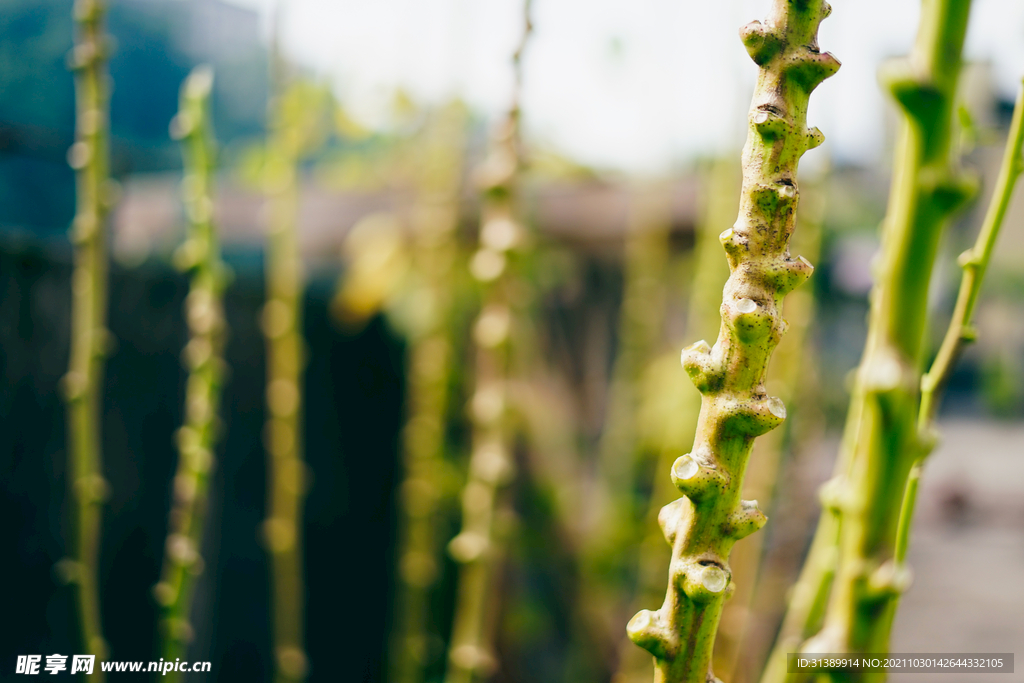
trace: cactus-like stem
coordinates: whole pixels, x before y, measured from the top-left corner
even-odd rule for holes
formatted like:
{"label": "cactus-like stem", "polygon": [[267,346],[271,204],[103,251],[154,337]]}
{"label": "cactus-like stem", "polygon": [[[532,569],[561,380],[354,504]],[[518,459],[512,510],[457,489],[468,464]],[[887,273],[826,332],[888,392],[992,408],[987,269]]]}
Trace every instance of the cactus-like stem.
{"label": "cactus-like stem", "polygon": [[[941,230],[953,212],[971,196],[974,185],[957,170],[950,149],[953,108],[970,5],[970,0],[924,0],[917,42],[909,60],[889,68],[884,78],[903,115],[894,169],[893,189],[884,228],[879,276],[873,293],[867,345],[857,375],[849,424],[855,431],[846,471],[836,485],[835,506],[840,517],[839,563],[822,631],[804,644],[805,652],[851,653],[886,652],[895,603],[910,581],[907,569],[895,555],[900,514],[911,468],[928,445],[917,431],[918,392],[929,283]],[[856,680],[880,680],[880,674],[853,675]],[[834,676],[844,681],[852,675],[837,671]]]}
{"label": "cactus-like stem", "polygon": [[[172,135],[181,140],[184,160],[183,198],[187,220],[186,238],[175,254],[176,266],[190,273],[190,290],[185,302],[185,315],[189,329],[189,341],[183,353],[183,361],[189,372],[186,387],[185,422],[177,435],[179,458],[173,485],[173,498],[160,582],[154,588],[154,596],[161,607],[162,656],[168,661],[186,658],[188,644],[193,636],[190,616],[195,583],[204,566],[200,551],[218,428],[218,411],[225,371],[223,353],[226,331],[222,300],[228,272],[222,261],[213,216],[213,172],[217,162],[209,105],[214,73],[207,67],[197,67],[182,85],[179,112],[172,123]],[[180,673],[171,672],[179,680]]]}
{"label": "cactus-like stem", "polygon": [[[757,534],[734,550],[730,563],[735,579],[736,591],[724,608],[714,655],[715,669],[727,681],[749,680],[748,666],[760,660],[769,644],[756,637],[750,613],[755,591],[760,593],[764,583],[761,565],[764,535]],[[809,374],[807,339],[815,305],[813,287],[795,290],[786,301],[788,332],[773,356],[773,389],[784,403],[808,398],[813,389],[801,393],[801,387],[815,384]],[[798,417],[795,428],[789,420],[785,427],[772,431],[756,443],[744,484],[744,494],[771,505],[775,495],[778,471],[788,445],[798,447],[801,436],[806,434]],[[793,245],[807,259],[817,259],[820,252],[824,208],[823,183],[816,183],[811,192],[805,192]],[[796,412],[801,413],[805,405],[802,401]]]}
{"label": "cactus-like stem", "polygon": [[449,544],[450,555],[460,564],[453,628],[449,646],[445,683],[470,683],[493,671],[497,664],[490,647],[488,629],[494,624],[493,579],[498,551],[494,526],[496,504],[500,486],[510,478],[513,466],[511,455],[512,439],[508,409],[509,340],[512,332],[515,284],[508,264],[510,253],[523,245],[526,235],[516,216],[517,187],[522,163],[520,148],[520,97],[522,78],[522,55],[532,31],[530,14],[531,0],[524,0],[524,32],[513,57],[515,88],[509,113],[495,134],[490,151],[478,174],[483,193],[479,246],[470,263],[470,272],[483,288],[483,306],[472,331],[476,356],[474,386],[470,404],[472,427],[472,446],[467,481],[462,496],[463,517],[461,531]]}
{"label": "cactus-like stem", "polygon": [[441,492],[445,445],[444,428],[449,406],[449,389],[453,349],[451,336],[453,268],[456,257],[465,116],[462,106],[453,105],[440,112],[428,131],[422,154],[422,164],[416,200],[412,210],[412,238],[416,270],[422,279],[423,288],[418,293],[429,315],[424,317],[423,325],[412,333],[408,377],[409,413],[403,435],[404,479],[400,489],[399,587],[397,625],[389,658],[392,683],[417,683],[423,679],[428,653],[428,629],[429,590],[438,576],[437,513]]}
{"label": "cactus-like stem", "polygon": [[766,394],[764,385],[769,358],[786,327],[780,310],[784,295],[808,278],[813,268],[805,259],[790,257],[788,245],[795,223],[798,194],[796,174],[800,156],[823,140],[820,132],[805,125],[809,93],[840,66],[831,54],[818,51],[817,27],[830,11],[822,0],[775,0],[765,23],[754,22],[741,29],[741,38],[760,71],[749,114],[749,133],[743,155],[743,183],[738,221],[720,236],[732,271],[723,292],[722,325],[714,348],[702,340],[683,350],[682,363],[703,398],[692,452],[677,459],[671,468],[673,483],[685,496],[663,508],[658,520],[673,550],[666,599],[659,611],[640,611],[627,626],[630,639],[654,655],[656,683],[703,683],[714,678],[710,670],[712,649],[722,607],[730,588],[729,553],[735,542],[760,528],[767,520],[754,501],[739,500],[743,475],[755,438],[780,425],[787,415],[782,401]]}
{"label": "cactus-like stem", "polygon": [[[76,173],[77,209],[70,235],[74,246],[74,268],[72,276],[72,312],[69,369],[62,382],[66,402],[69,466],[69,488],[74,504],[74,557],[61,563],[62,572],[74,588],[81,644],[85,651],[103,659],[107,650],[102,631],[98,584],[98,569],[102,506],[107,494],[107,484],[102,474],[101,423],[102,388],[104,359],[114,341],[106,326],[108,258],[105,222],[114,199],[115,186],[109,178],[109,79],[108,74],[109,42],[104,31],[106,7],[102,0],[76,0],[74,5],[75,45],[68,58],[75,75],[76,101],[76,141],[68,152],[68,161]],[[101,681],[104,675],[96,668]]]}

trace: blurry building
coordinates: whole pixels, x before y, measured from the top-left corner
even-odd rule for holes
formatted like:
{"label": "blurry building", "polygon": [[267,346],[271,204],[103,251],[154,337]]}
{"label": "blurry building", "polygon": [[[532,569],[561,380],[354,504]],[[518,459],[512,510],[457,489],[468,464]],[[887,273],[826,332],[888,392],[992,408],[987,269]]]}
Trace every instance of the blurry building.
{"label": "blurry building", "polygon": [[133,0],[142,3],[160,3],[170,6],[180,17],[175,33],[175,40],[183,51],[201,61],[228,61],[240,54],[248,53],[259,46],[259,19],[255,11],[219,0]]}
{"label": "blurry building", "polygon": [[[627,228],[631,201],[636,190],[627,183],[599,180],[533,183],[526,192],[529,210],[541,238],[603,260],[618,261]],[[122,197],[113,215],[114,255],[123,262],[136,263],[151,255],[168,255],[180,240],[182,221],[178,174],[145,174],[124,179]],[[384,190],[340,191],[308,182],[301,189],[299,226],[304,255],[313,265],[340,268],[341,246],[349,230],[363,217],[380,212],[402,212],[412,201],[405,193]],[[227,173],[219,179],[215,210],[219,229],[226,251],[261,249],[264,241],[263,197],[258,191],[240,185]],[[671,188],[671,231],[685,244],[692,243],[692,234],[698,217],[700,180],[695,174],[676,179]],[[475,193],[468,191],[463,202],[462,223],[474,226],[478,210]]]}
{"label": "blurry building", "polygon": [[[218,75],[214,94],[218,137],[228,142],[261,134],[266,108],[266,48],[261,44],[257,13],[219,0],[126,0],[111,4],[107,24],[115,46],[109,67],[114,86],[111,95],[111,157],[114,176],[174,169],[180,166],[180,151],[168,134],[168,124],[177,110],[179,86],[189,71],[198,63],[212,63]],[[69,225],[74,209],[74,178],[64,158],[74,138],[74,80],[66,65],[66,56],[73,43],[71,4],[63,0],[0,0],[0,60],[5,66],[0,72],[0,227],[58,237]]]}

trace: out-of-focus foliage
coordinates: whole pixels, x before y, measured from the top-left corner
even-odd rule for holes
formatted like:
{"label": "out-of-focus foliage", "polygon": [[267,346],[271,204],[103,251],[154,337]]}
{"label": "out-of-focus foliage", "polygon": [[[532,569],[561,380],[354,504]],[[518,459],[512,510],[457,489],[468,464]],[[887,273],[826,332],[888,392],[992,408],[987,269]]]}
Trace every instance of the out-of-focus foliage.
{"label": "out-of-focus foliage", "polygon": [[344,254],[348,266],[343,285],[339,289],[334,301],[334,310],[339,319],[350,324],[361,324],[382,309],[389,307],[401,293],[408,290],[406,283],[412,278],[410,252],[397,217],[390,213],[375,213],[364,218],[353,227],[346,240]]}

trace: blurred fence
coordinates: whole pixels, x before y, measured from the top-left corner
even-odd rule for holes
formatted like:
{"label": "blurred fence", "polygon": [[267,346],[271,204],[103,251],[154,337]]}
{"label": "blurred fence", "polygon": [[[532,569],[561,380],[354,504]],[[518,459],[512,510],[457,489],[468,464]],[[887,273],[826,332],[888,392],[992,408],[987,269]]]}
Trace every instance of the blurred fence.
{"label": "blurred fence", "polygon": [[[309,355],[306,386],[307,458],[313,477],[305,516],[308,643],[314,681],[381,680],[392,567],[393,494],[403,391],[403,345],[378,318],[358,333],[338,330],[327,315],[334,278],[318,278],[311,282],[304,309]],[[7,240],[0,247],[0,513],[5,565],[0,627],[0,680],[12,674],[16,654],[77,653],[75,624],[69,592],[57,581],[52,567],[62,557],[67,515],[65,419],[58,385],[67,365],[71,265],[69,247]],[[112,271],[110,327],[119,344],[106,369],[103,415],[104,469],[112,493],[104,509],[100,580],[103,618],[113,660],[156,660],[156,614],[151,588],[158,580],[176,457],[174,434],[182,420],[184,372],[178,360],[187,336],[181,307],[188,287],[185,278],[165,265],[147,264],[131,270],[116,268]],[[229,378],[223,403],[224,437],[216,459],[209,524],[202,554],[207,564],[198,589],[192,659],[213,661],[212,681],[270,681],[267,558],[257,534],[264,515],[264,343],[257,324],[263,300],[261,270],[241,266],[227,294]]]}

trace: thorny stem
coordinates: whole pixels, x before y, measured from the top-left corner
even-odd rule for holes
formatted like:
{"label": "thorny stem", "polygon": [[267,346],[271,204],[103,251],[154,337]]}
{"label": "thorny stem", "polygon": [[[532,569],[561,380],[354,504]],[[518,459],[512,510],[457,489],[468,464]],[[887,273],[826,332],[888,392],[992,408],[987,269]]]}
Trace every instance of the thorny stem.
{"label": "thorny stem", "polygon": [[[768,644],[759,645],[750,611],[755,592],[762,590],[763,580],[762,554],[765,536],[758,534],[736,547],[730,561],[735,579],[736,592],[724,607],[714,654],[715,668],[730,683],[750,678],[750,672],[745,669],[762,657]],[[779,398],[787,405],[799,398],[808,399],[807,395],[800,396],[801,388],[808,385],[807,336],[814,314],[815,303],[813,287],[795,290],[786,301],[788,333],[773,356],[774,389]],[[744,484],[744,493],[771,505],[776,497],[776,483],[784,452],[789,448],[797,447],[802,417],[807,420],[802,401],[797,409],[797,421],[769,433],[756,442]],[[823,183],[815,183],[812,191],[803,200],[793,244],[806,258],[816,260],[820,252],[824,208]]]}
{"label": "thorny stem", "polygon": [[427,624],[429,591],[438,575],[437,511],[442,485],[440,474],[444,466],[444,427],[450,399],[448,387],[452,364],[451,314],[453,277],[462,172],[464,114],[461,106],[453,105],[440,112],[430,129],[422,153],[422,166],[416,200],[412,209],[412,236],[416,271],[422,276],[421,303],[431,313],[421,328],[414,330],[411,344],[408,393],[409,413],[403,434],[404,480],[400,488],[402,517],[399,546],[399,587],[397,625],[390,656],[392,683],[417,683],[422,680],[429,655]]}
{"label": "thorny stem", "polygon": [[639,612],[626,627],[632,640],[655,656],[655,683],[703,683],[714,678],[710,666],[713,643],[730,580],[728,559],[733,543],[762,527],[766,520],[755,501],[740,501],[743,474],[755,439],[783,422],[786,408],[780,399],[766,395],[764,384],[769,358],[787,325],[780,315],[783,296],[808,278],[813,268],[805,259],[789,257],[788,242],[794,227],[798,196],[796,173],[800,156],[823,141],[822,133],[805,125],[809,93],[838,69],[839,63],[831,54],[818,52],[817,29],[830,10],[823,0],[775,0],[766,23],[754,22],[741,29],[741,38],[760,71],[750,111],[749,133],[743,155],[743,184],[738,221],[720,236],[732,271],[723,293],[721,330],[713,349],[704,340],[683,350],[683,365],[703,397],[693,452],[677,459],[672,468],[672,480],[685,496],[663,508],[658,520],[673,550],[667,595],[661,610]]}
{"label": "thorny stem", "polygon": [[191,273],[190,291],[185,302],[185,314],[191,336],[182,356],[189,373],[186,386],[185,423],[177,435],[179,459],[173,486],[173,500],[160,582],[154,588],[154,594],[162,609],[162,655],[168,661],[186,657],[188,645],[194,634],[190,619],[195,582],[205,567],[200,553],[205,515],[208,504],[208,490],[219,426],[218,412],[225,371],[223,352],[226,330],[223,308],[223,292],[227,279],[227,270],[222,262],[213,216],[213,171],[216,166],[216,152],[211,123],[210,104],[213,74],[209,67],[197,67],[187,78],[181,90],[180,109],[172,124],[172,135],[182,141],[185,170],[182,191],[188,224],[185,240],[175,255],[176,266]]}
{"label": "thorny stem", "polygon": [[479,248],[470,262],[471,275],[483,285],[483,306],[472,331],[476,354],[474,392],[471,399],[472,445],[467,482],[462,495],[463,515],[461,532],[448,544],[451,556],[460,563],[454,619],[445,683],[469,683],[493,671],[498,665],[490,648],[488,619],[494,619],[493,576],[499,548],[493,530],[498,489],[511,475],[511,433],[507,407],[509,362],[508,345],[513,320],[514,282],[509,271],[508,255],[525,240],[524,228],[516,219],[516,192],[522,161],[520,150],[520,95],[522,79],[522,55],[532,30],[530,15],[531,0],[524,0],[524,32],[514,55],[515,89],[509,114],[495,135],[491,150],[478,174],[483,193]]}
{"label": "thorny stem", "polygon": [[[101,508],[109,487],[102,475],[101,414],[104,358],[114,341],[106,326],[108,260],[105,222],[114,199],[115,187],[109,177],[109,78],[107,68],[110,47],[104,31],[106,8],[103,0],[76,0],[73,11],[76,26],[75,45],[68,58],[75,75],[76,99],[76,140],[68,153],[68,162],[76,172],[77,210],[70,235],[75,247],[72,280],[72,312],[69,369],[63,380],[67,419],[70,491],[75,502],[74,558],[61,563],[62,572],[74,587],[81,642],[85,650],[99,658],[106,658],[107,648],[102,629],[97,576],[101,526]],[[102,683],[104,677],[98,666],[95,674]]]}
{"label": "thorny stem", "polygon": [[[957,169],[950,155],[952,113],[960,67],[960,59],[970,6],[970,0],[924,0],[918,40],[909,60],[889,69],[884,78],[904,116],[896,152],[893,185],[883,236],[879,275],[873,292],[867,344],[858,373],[848,422],[850,451],[840,459],[847,470],[833,485],[825,503],[839,514],[839,561],[822,631],[803,645],[803,652],[849,653],[886,652],[897,598],[909,584],[909,572],[895,556],[900,516],[910,470],[922,452],[931,447],[917,430],[918,391],[929,282],[941,231],[951,214],[971,196],[974,186]],[[880,674],[853,674],[837,671],[830,674],[834,680],[877,680]]]}

